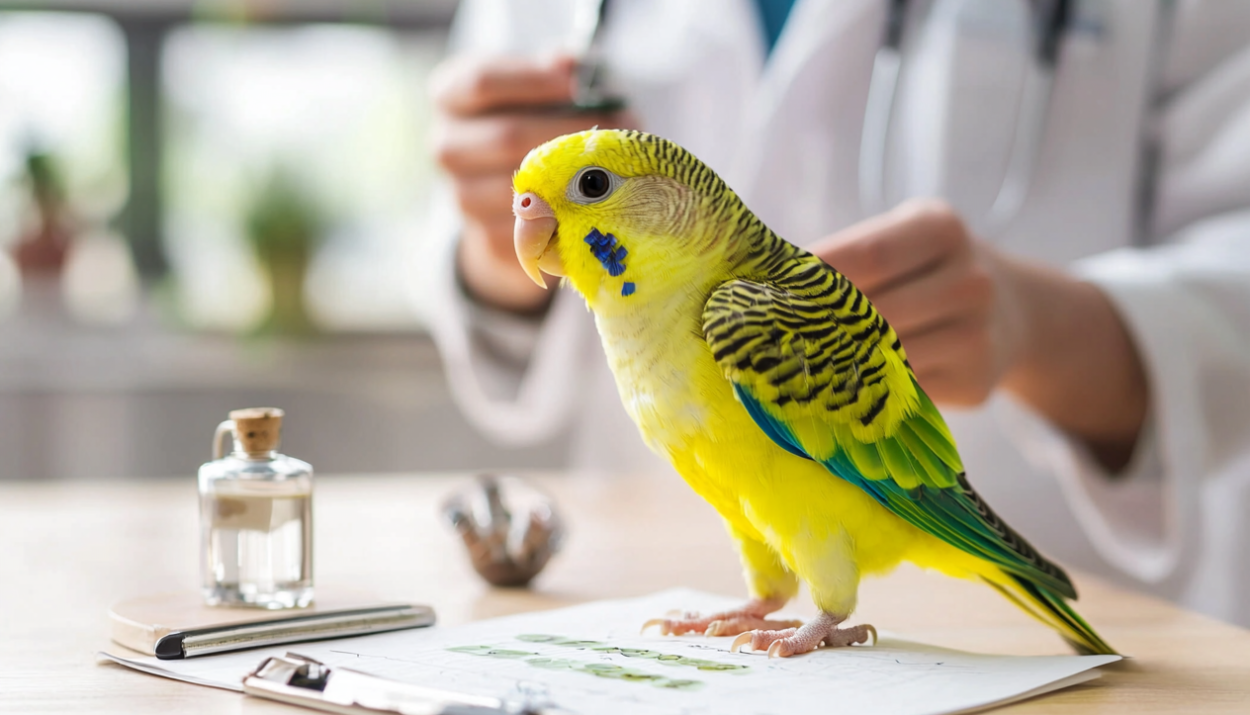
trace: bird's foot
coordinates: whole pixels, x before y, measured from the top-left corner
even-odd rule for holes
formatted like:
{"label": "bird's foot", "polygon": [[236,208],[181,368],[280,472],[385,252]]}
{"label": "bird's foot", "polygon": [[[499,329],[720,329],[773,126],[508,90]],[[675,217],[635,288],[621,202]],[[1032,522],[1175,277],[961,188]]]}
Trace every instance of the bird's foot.
{"label": "bird's foot", "polygon": [[754,630],[792,629],[801,625],[801,621],[787,620],[769,620],[764,617],[781,608],[786,601],[780,599],[753,599],[741,608],[704,616],[694,613],[686,613],[677,617],[651,619],[642,626],[643,632],[654,626],[659,626],[661,635],[681,635],[689,633],[698,633],[710,636],[726,636],[735,635]]}
{"label": "bird's foot", "polygon": [[730,645],[732,653],[747,645],[754,651],[767,651],[769,657],[786,657],[813,651],[823,644],[827,647],[843,647],[867,642],[871,633],[874,645],[877,641],[877,632],[874,626],[865,624],[843,629],[837,626],[845,619],[822,612],[816,619],[799,627],[780,630],[757,630],[743,633]]}

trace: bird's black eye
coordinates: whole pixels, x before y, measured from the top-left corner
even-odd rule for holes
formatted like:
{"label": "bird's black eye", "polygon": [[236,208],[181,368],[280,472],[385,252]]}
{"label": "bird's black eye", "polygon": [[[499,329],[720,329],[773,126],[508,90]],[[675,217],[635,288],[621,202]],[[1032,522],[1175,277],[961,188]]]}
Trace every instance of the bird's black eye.
{"label": "bird's black eye", "polygon": [[611,181],[606,171],[595,168],[583,172],[579,178],[578,187],[581,193],[588,199],[598,199],[604,197],[611,187]]}
{"label": "bird's black eye", "polygon": [[623,184],[624,180],[606,169],[595,166],[588,166],[578,171],[571,180],[566,190],[566,195],[569,200],[575,203],[585,205],[596,203],[604,200]]}

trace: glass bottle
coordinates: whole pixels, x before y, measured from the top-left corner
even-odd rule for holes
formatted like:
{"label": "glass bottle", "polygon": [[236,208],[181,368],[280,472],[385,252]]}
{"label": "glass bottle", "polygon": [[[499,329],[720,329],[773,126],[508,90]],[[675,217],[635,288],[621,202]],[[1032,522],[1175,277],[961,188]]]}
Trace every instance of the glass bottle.
{"label": "glass bottle", "polygon": [[[308,606],[312,601],[312,468],[308,463],[277,453],[284,411],[274,408],[255,408],[232,411],[229,418],[218,426],[214,440],[214,461],[203,464],[199,471],[203,589],[208,605],[247,606],[275,609]],[[230,454],[225,454],[225,442],[228,435],[234,444]]]}

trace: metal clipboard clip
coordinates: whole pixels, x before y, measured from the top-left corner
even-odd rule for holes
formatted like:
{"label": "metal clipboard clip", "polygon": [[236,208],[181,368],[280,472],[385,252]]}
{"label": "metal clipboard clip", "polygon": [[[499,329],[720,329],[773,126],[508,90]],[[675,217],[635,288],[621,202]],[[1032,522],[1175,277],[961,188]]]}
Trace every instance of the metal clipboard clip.
{"label": "metal clipboard clip", "polygon": [[395,713],[403,715],[571,715],[565,711],[547,707],[538,708],[510,703],[496,698],[467,695],[390,680],[347,668],[331,668],[311,658],[288,652],[285,656],[269,657],[253,672],[243,679],[243,689],[246,694],[318,710],[349,715],[364,713]]}

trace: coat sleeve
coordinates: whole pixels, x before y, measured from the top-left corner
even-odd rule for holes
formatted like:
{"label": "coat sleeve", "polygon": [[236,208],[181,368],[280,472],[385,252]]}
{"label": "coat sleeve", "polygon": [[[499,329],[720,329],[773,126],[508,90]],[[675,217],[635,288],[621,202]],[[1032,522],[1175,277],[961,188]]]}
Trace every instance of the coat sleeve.
{"label": "coat sleeve", "polygon": [[1108,475],[1083,448],[1035,418],[1016,415],[1013,431],[1057,474],[1076,515],[1102,556],[1131,577],[1151,584],[1167,580],[1202,548],[1203,492],[1213,481],[1248,478],[1236,468],[1250,458],[1250,211],[1246,211],[1212,219],[1190,228],[1176,245],[1148,250],[1124,249],[1083,261],[1075,267],[1076,273],[1103,289],[1121,314],[1144,360],[1151,394],[1150,413],[1132,461],[1123,474]]}
{"label": "coat sleeve", "polygon": [[[1148,419],[1130,466],[1120,475],[1107,475],[1082,448],[1032,415],[1015,415],[1013,433],[1023,439],[1025,451],[1044,460],[1058,476],[1074,512],[1102,556],[1131,577],[1151,584],[1173,579],[1212,545],[1201,543],[1217,502],[1207,497],[1233,482],[1250,482],[1250,318],[1250,98],[1250,49],[1230,49],[1222,58],[1212,55],[1212,47],[1245,48],[1250,36],[1250,17],[1214,19],[1193,13],[1212,2],[1183,3],[1176,25],[1172,54],[1162,74],[1168,98],[1151,118],[1159,143],[1159,158],[1150,220],[1158,247],[1119,250],[1081,261],[1073,268],[1077,275],[1099,286],[1110,297],[1133,337],[1147,370],[1151,400]],[[1194,32],[1217,32],[1212,42],[1203,42]],[[1237,43],[1227,38],[1230,31],[1242,38]]]}

